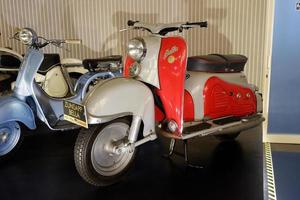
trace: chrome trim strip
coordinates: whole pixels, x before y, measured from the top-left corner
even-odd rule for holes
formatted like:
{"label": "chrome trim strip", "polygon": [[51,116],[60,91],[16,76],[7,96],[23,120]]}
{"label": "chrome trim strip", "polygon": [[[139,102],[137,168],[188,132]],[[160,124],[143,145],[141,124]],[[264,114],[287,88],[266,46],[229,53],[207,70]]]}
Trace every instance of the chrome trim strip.
{"label": "chrome trim strip", "polygon": [[273,167],[272,154],[271,147],[270,143],[266,142],[268,143],[264,143],[264,199],[267,200],[275,200],[277,199],[276,192],[276,188],[274,174]]}

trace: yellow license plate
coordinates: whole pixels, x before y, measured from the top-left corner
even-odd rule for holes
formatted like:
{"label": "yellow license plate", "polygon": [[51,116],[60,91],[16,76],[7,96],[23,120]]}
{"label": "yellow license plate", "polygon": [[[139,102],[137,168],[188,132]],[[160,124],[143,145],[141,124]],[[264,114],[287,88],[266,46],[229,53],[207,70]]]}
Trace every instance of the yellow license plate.
{"label": "yellow license plate", "polygon": [[76,103],[64,100],[63,102],[64,116],[64,120],[68,121],[75,124],[83,127],[88,128],[88,125],[86,115],[86,111],[84,106]]}

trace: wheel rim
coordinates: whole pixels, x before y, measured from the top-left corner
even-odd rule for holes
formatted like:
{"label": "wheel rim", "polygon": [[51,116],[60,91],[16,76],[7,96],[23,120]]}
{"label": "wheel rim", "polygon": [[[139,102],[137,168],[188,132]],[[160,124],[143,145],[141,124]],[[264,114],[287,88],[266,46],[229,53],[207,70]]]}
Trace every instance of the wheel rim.
{"label": "wheel rim", "polygon": [[19,124],[16,122],[10,122],[0,125],[0,156],[2,156],[8,154],[17,144],[20,138],[21,131],[20,130]]}
{"label": "wheel rim", "polygon": [[130,151],[127,149],[123,151],[118,154],[114,153],[109,149],[113,149],[113,142],[120,140],[124,138],[128,135],[127,133],[129,129],[129,124],[118,122],[108,125],[99,132],[93,144],[91,154],[91,158],[92,164],[95,170],[100,174],[104,176],[112,176],[116,175],[124,170],[127,166],[131,160],[132,156],[134,155],[134,151]]}

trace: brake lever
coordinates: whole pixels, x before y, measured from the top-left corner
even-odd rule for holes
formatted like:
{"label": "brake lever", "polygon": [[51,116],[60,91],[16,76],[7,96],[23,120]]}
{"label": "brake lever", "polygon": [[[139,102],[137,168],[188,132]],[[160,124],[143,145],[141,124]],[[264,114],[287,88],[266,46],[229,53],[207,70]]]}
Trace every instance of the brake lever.
{"label": "brake lever", "polygon": [[127,28],[123,28],[125,29],[120,29],[119,32],[124,32],[130,30]]}
{"label": "brake lever", "polygon": [[52,39],[47,41],[49,42],[49,43],[57,47],[62,47],[62,45],[63,41],[61,40],[56,39]]}
{"label": "brake lever", "polygon": [[39,48],[42,48],[48,45],[50,43],[47,41],[43,43],[38,43],[35,45]]}
{"label": "brake lever", "polygon": [[119,30],[119,32],[123,32],[133,30],[138,28],[135,27],[128,27],[130,28],[126,28]]}
{"label": "brake lever", "polygon": [[14,39],[20,41],[18,37],[17,38],[18,32],[14,33],[14,35],[8,38],[10,39]]}
{"label": "brake lever", "polygon": [[53,45],[68,52],[71,52],[69,49],[62,45],[64,43],[61,43],[57,44],[59,43],[54,43]]}

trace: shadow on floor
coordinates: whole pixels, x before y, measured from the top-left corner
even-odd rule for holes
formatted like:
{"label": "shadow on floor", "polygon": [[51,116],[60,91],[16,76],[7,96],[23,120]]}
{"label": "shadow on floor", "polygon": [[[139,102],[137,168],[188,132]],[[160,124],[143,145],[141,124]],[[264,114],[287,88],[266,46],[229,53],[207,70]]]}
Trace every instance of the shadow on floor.
{"label": "shadow on floor", "polygon": [[[184,167],[184,163],[181,157],[175,156],[170,160],[163,158],[163,153],[167,150],[169,141],[164,138],[144,145],[139,150],[135,164],[126,178],[120,183],[107,188],[95,188],[84,182],[76,172],[73,159],[73,148],[77,133],[52,133],[40,134],[26,137],[22,147],[14,157],[0,164],[0,192],[1,200],[12,199],[84,199],[88,200],[97,199],[146,199],[196,199],[222,199],[239,200],[243,199],[258,200],[263,198],[263,183],[261,129],[259,128],[245,132],[234,142],[222,143],[212,137],[194,139],[189,141],[190,159],[198,165],[203,165],[204,169],[193,169]],[[182,142],[177,144],[177,151],[183,150]]]}

